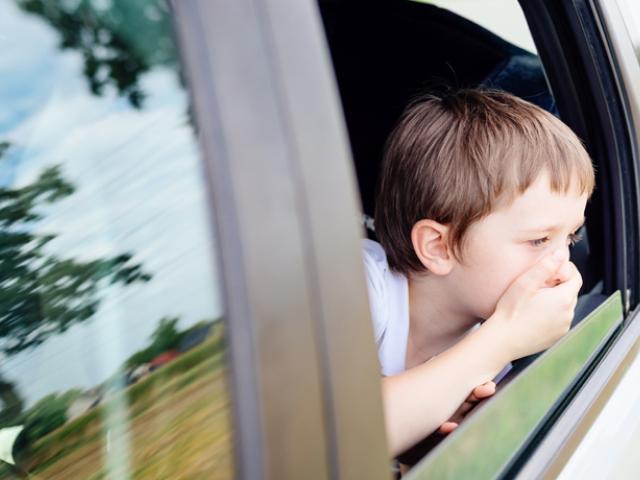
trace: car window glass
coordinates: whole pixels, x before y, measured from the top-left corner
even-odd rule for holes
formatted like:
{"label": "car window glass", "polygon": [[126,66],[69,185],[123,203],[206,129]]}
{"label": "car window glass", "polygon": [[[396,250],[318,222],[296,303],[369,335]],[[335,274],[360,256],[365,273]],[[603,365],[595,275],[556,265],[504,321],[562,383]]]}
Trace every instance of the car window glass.
{"label": "car window glass", "polygon": [[0,351],[0,478],[115,478],[228,478],[232,472],[230,401],[225,376],[224,316],[205,189],[190,107],[181,72],[167,4],[161,0],[64,1],[9,0],[0,2]]}

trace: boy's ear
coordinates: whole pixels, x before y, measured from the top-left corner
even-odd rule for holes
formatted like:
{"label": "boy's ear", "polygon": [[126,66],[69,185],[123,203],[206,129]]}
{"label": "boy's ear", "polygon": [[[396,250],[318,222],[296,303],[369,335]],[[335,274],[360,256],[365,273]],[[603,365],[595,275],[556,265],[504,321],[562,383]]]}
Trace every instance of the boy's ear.
{"label": "boy's ear", "polygon": [[427,269],[434,274],[439,275],[446,275],[453,269],[454,258],[449,247],[449,227],[430,219],[423,219],[414,224],[411,233],[411,237],[414,250],[418,258]]}

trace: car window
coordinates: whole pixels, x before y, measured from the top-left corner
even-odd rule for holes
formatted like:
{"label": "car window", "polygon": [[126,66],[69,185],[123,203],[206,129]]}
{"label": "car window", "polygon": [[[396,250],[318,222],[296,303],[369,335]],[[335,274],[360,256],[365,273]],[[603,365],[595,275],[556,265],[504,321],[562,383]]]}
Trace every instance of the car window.
{"label": "car window", "polygon": [[29,474],[36,478],[227,478],[232,476],[232,430],[226,370],[224,316],[209,209],[191,111],[182,76],[167,4],[160,0],[90,1],[9,0],[0,3],[0,312],[0,403],[0,478]]}
{"label": "car window", "polygon": [[[480,8],[476,2],[460,0],[382,2],[370,7],[366,22],[361,22],[362,8],[322,1],[320,5],[348,129],[368,236],[375,240],[375,223],[370,220],[374,213],[376,187],[384,143],[405,106],[413,99],[427,92],[449,87],[487,87],[505,90],[538,105],[557,116],[562,117],[553,96],[540,58],[536,55],[531,33],[517,1],[494,1],[491,8]],[[602,249],[597,230],[591,228],[601,217],[601,200],[595,197],[591,204],[593,215],[587,210],[587,223],[582,232],[583,238],[571,252],[571,258],[582,274],[583,285],[573,327],[607,299],[598,262]],[[537,421],[543,417],[578,373],[579,368],[558,383],[549,383],[554,395],[536,399]],[[436,432],[399,457],[402,464],[413,465],[443,439]],[[530,367],[536,356],[515,361],[509,376],[510,381]],[[505,437],[497,446],[513,453],[519,447]],[[533,388],[541,379],[521,378],[526,388]],[[523,426],[523,432],[535,427],[536,422]],[[584,353],[596,351],[598,345],[580,351]],[[466,429],[461,429],[455,436],[465,436]],[[350,26],[358,22],[357,35]]]}

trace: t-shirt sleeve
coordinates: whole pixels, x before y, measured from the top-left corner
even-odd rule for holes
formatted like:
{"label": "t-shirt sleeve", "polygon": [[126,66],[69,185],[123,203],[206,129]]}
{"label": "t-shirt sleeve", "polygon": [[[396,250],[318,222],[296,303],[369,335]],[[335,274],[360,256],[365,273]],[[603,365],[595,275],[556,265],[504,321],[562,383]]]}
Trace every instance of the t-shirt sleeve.
{"label": "t-shirt sleeve", "polygon": [[374,333],[376,344],[380,345],[387,327],[389,317],[386,308],[384,281],[385,269],[388,268],[386,264],[386,257],[382,248],[379,244],[368,240],[364,240],[363,249],[363,257],[369,301]]}

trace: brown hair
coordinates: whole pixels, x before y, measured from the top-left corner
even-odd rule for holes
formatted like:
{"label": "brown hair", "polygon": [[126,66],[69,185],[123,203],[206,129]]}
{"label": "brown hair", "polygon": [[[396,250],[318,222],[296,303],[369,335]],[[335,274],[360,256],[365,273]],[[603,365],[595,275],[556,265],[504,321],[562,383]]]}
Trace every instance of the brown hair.
{"label": "brown hair", "polygon": [[492,212],[500,201],[511,202],[531,185],[543,171],[549,172],[552,191],[567,193],[572,187],[591,196],[595,183],[592,163],[581,142],[571,129],[547,111],[505,92],[472,90],[468,89],[442,95],[428,95],[409,105],[387,141],[376,202],[375,217],[376,234],[386,253],[391,269],[407,274],[426,270],[412,249],[411,230],[417,221],[427,218],[450,226],[450,244],[453,254],[459,259],[465,233],[471,224]]}

